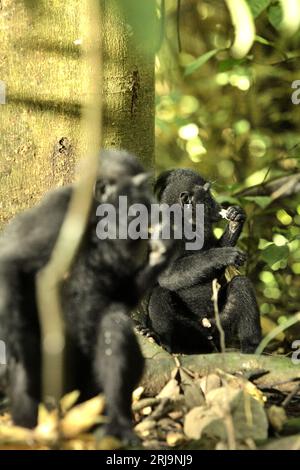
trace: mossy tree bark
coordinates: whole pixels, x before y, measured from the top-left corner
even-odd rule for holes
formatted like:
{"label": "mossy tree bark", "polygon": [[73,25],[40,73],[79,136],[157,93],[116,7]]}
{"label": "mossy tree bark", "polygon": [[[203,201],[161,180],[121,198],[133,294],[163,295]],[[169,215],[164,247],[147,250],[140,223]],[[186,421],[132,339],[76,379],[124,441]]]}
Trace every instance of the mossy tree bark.
{"label": "mossy tree bark", "polygon": [[[80,23],[83,2],[76,0],[62,2],[58,0],[25,0],[21,2],[5,0],[1,2],[0,27],[1,56],[0,61],[0,80],[5,83],[7,92],[6,103],[0,105],[0,226],[19,211],[35,204],[47,190],[73,181],[75,163],[85,150],[85,138],[80,131],[81,106],[83,94],[87,92],[85,75],[81,59],[81,36]],[[103,22],[102,26],[104,49],[103,71],[104,79],[104,105],[103,146],[108,147],[121,147],[137,154],[149,168],[152,164],[154,151],[154,54],[156,30],[155,0],[100,0]]]}
{"label": "mossy tree bark", "polygon": [[103,143],[104,147],[116,147],[123,148],[134,153],[141,158],[146,167],[152,167],[154,155],[154,98],[155,94],[154,79],[154,70],[155,48],[157,43],[156,32],[155,1],[140,2],[142,0],[102,0],[102,11],[104,38],[103,44],[104,52],[104,106]]}
{"label": "mossy tree bark", "polygon": [[64,2],[57,0],[44,1],[30,0],[19,1],[5,0],[2,4],[0,16],[0,39],[1,47],[0,70],[0,79],[5,82],[7,91],[6,104],[0,106],[0,202],[2,206],[0,212],[0,224],[4,223],[16,213],[35,204],[48,189],[71,182],[74,178],[74,168],[77,155],[81,154],[80,131],[80,108],[85,83],[81,76],[80,17],[81,8],[79,0]]}

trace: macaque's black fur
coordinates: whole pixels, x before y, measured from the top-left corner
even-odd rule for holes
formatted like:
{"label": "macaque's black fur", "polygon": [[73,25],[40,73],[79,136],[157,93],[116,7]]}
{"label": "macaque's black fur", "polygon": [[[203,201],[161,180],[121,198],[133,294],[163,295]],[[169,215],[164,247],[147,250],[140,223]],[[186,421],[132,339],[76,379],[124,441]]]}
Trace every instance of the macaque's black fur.
{"label": "macaque's black fur", "polygon": [[[196,203],[204,203],[204,246],[200,251],[185,250],[185,239],[177,240],[177,254],[159,278],[158,283],[149,294],[141,312],[146,309],[146,316],[140,315],[141,322],[137,329],[152,336],[169,352],[180,353],[203,353],[220,349],[219,333],[216,327],[214,307],[212,300],[212,281],[216,278],[221,286],[218,298],[218,307],[221,321],[225,334],[226,346],[232,345],[235,337],[239,338],[241,351],[247,353],[254,352],[261,338],[259,312],[252,285],[246,276],[237,276],[227,283],[224,274],[228,266],[241,266],[247,257],[235,245],[241,232],[245,219],[244,211],[240,207],[232,206],[227,209],[226,217],[229,222],[221,238],[217,240],[213,233],[213,223],[221,219],[220,213],[221,208],[211,194],[206,180],[192,170],[178,169],[162,173],[156,181],[155,190],[160,202],[170,205],[177,203],[182,204],[191,203],[194,209]],[[210,328],[204,327],[202,321],[206,317],[212,323]]]}
{"label": "macaque's black fur", "polygon": [[[76,380],[72,387],[82,390],[84,398],[103,391],[106,397],[108,420],[106,432],[124,439],[132,438],[131,409],[131,393],[141,377],[144,361],[129,318],[129,313],[142,297],[146,289],[153,285],[167,261],[167,251],[163,252],[150,263],[151,243],[146,240],[99,240],[96,235],[96,226],[99,221],[95,211],[100,201],[117,205],[119,195],[127,195],[129,205],[133,203],[144,203],[149,207],[152,199],[146,183],[142,181],[143,169],[137,159],[124,151],[101,151],[99,175],[86,232],[72,268],[62,287],[62,300],[68,336],[72,342],[76,372]],[[51,191],[39,205],[15,217],[4,230],[0,239],[0,339],[6,341],[8,361],[7,373],[13,420],[18,425],[33,427],[37,420],[37,408],[41,397],[40,388],[40,331],[35,296],[35,275],[48,261],[67,209],[72,191],[72,185]]]}

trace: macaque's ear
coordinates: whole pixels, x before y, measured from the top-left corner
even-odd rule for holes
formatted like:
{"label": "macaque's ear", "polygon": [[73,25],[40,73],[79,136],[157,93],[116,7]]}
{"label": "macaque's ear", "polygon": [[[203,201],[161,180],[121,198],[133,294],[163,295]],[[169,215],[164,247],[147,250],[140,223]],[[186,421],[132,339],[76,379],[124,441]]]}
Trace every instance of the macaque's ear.
{"label": "macaque's ear", "polygon": [[137,187],[140,187],[149,182],[150,178],[152,177],[152,173],[150,172],[146,172],[144,173],[140,173],[136,175],[131,178],[133,185]]}
{"label": "macaque's ear", "polygon": [[180,194],[180,198],[179,196],[181,206],[183,207],[186,204],[190,204],[191,201],[189,200],[191,199],[190,196],[189,192],[185,191],[181,193]]}
{"label": "macaque's ear", "polygon": [[208,191],[210,189],[211,185],[211,183],[210,182],[206,182],[203,187],[204,191]]}

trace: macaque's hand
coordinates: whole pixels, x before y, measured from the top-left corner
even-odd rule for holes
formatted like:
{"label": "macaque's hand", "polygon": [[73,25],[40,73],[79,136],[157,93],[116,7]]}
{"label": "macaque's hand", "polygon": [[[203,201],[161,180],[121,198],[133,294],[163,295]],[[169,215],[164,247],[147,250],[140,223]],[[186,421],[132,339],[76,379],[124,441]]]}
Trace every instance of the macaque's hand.
{"label": "macaque's hand", "polygon": [[216,261],[220,267],[234,266],[238,268],[239,267],[241,266],[246,262],[247,256],[244,252],[235,247],[223,247],[218,249],[219,251],[218,256]]}
{"label": "macaque's hand", "polygon": [[[224,216],[228,221],[232,222],[243,223],[246,219],[246,215],[244,211],[241,207],[237,206],[231,206],[229,207],[228,207]],[[221,210],[224,211],[224,210],[225,209]]]}

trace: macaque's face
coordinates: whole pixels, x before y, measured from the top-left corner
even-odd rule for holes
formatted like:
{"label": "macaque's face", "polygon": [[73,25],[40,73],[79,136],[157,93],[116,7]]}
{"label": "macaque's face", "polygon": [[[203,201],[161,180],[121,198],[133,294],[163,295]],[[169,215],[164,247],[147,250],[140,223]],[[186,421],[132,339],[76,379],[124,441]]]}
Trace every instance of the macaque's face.
{"label": "macaque's face", "polygon": [[192,207],[193,211],[193,216],[195,216],[196,208],[197,204],[202,204],[204,207],[204,213],[205,219],[211,222],[219,221],[221,217],[219,213],[221,209],[219,205],[212,196],[210,190],[210,183],[207,182],[203,184],[195,184],[193,187],[181,192],[179,198],[180,203],[183,208],[186,204],[188,207]]}

